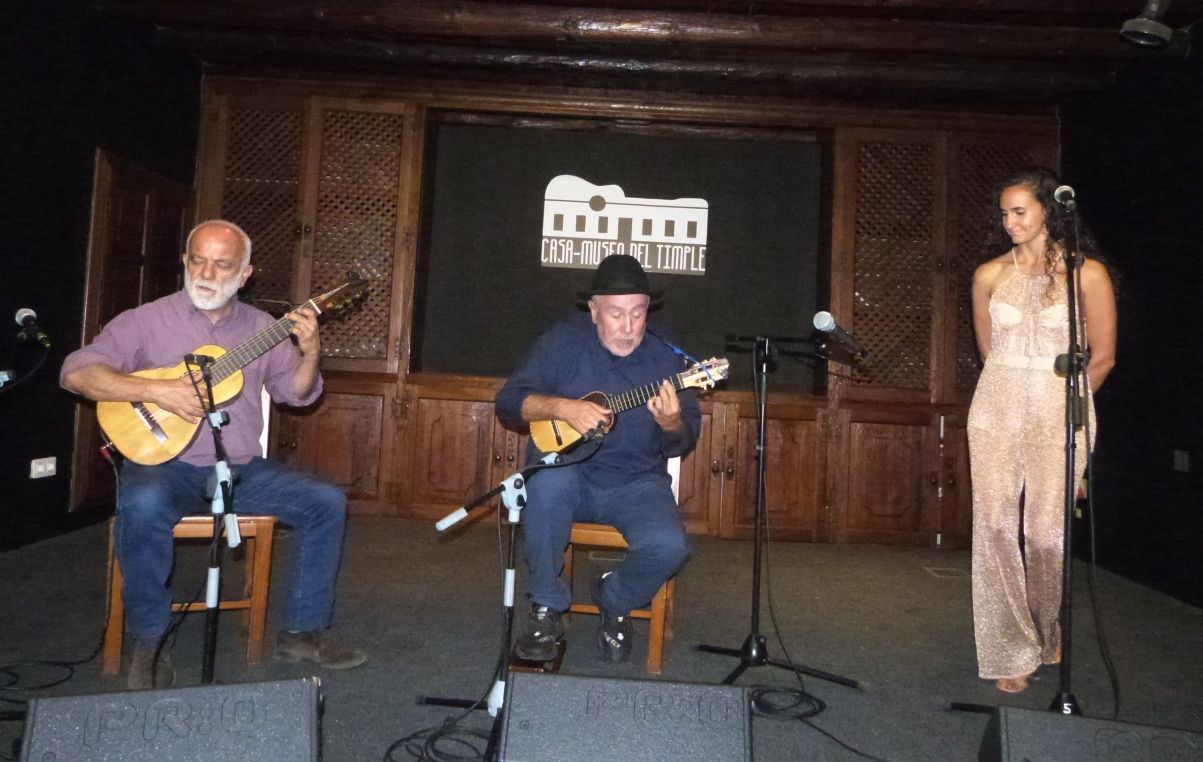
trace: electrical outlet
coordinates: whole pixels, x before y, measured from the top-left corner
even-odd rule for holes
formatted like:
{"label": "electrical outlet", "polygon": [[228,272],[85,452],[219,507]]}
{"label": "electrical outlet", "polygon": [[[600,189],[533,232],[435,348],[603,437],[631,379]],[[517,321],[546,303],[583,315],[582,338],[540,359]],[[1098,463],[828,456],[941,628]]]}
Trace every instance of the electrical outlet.
{"label": "electrical outlet", "polygon": [[31,460],[30,465],[30,478],[35,479],[53,476],[56,475],[57,461],[55,456]]}
{"label": "electrical outlet", "polygon": [[1173,467],[1175,471],[1185,473],[1190,472],[1190,455],[1189,451],[1181,450],[1173,450]]}

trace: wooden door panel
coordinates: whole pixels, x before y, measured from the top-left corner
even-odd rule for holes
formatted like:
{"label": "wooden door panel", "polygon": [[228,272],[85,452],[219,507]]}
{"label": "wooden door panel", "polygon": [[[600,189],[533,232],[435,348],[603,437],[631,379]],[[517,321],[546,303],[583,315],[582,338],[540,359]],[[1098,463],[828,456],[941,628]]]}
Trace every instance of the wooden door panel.
{"label": "wooden door panel", "polygon": [[369,290],[360,310],[350,319],[331,323],[323,333],[323,353],[329,367],[370,371],[385,371],[388,357],[393,270],[399,238],[406,116],[404,105],[375,105],[319,99],[313,129],[320,131],[316,160],[306,185],[312,188],[312,212],[305,212],[306,219],[312,218],[312,235],[308,239],[311,272],[301,273],[293,299],[302,300],[309,291],[326,289],[345,280],[350,271],[369,281]]}
{"label": "wooden door panel", "polygon": [[[825,481],[822,475],[826,460],[815,408],[791,408],[770,411],[766,421],[765,501],[768,524],[774,538],[807,541],[818,540]],[[733,478],[724,481],[723,490],[733,490],[735,503],[732,507],[731,519],[723,528],[724,537],[749,537],[754,533],[759,475],[757,454],[758,424],[754,405],[740,405],[738,417],[728,416],[728,422],[735,418],[735,468]]]}
{"label": "wooden door panel", "polygon": [[940,477],[943,490],[937,544],[944,548],[964,548],[970,545],[972,530],[972,500],[968,443],[965,425],[966,414],[945,416],[944,438],[941,450],[941,468]]}
{"label": "wooden door panel", "polygon": [[895,420],[876,418],[858,420],[861,416],[854,415],[849,427],[848,439],[846,500],[842,513],[842,530],[839,534],[841,541],[901,544],[928,544],[932,542],[940,508],[935,495],[939,477],[935,456],[937,440],[932,423],[926,416],[905,416],[915,420]]}
{"label": "wooden door panel", "polygon": [[[181,257],[187,232],[191,226],[194,197],[190,188],[100,149],[96,153],[81,345],[90,343],[106,323],[122,311],[175,291],[181,284]],[[93,401],[80,400],[76,410],[69,504],[71,510],[109,503],[113,500],[112,474],[97,453],[101,442]]]}
{"label": "wooden door panel", "polygon": [[239,224],[252,239],[254,272],[242,296],[265,309],[291,304],[298,273],[298,246],[307,232],[302,220],[301,209],[306,112],[304,99],[221,95],[214,97],[208,106],[200,167],[200,213],[203,218],[221,217]]}
{"label": "wooden door panel", "polygon": [[851,509],[848,518],[849,528],[854,531],[883,531],[895,533],[915,533],[921,528],[924,493],[924,431],[921,427],[866,423],[854,423],[851,432],[852,464],[853,477],[849,489]]}
{"label": "wooden door panel", "polygon": [[697,443],[693,451],[682,459],[678,489],[678,500],[679,512],[687,532],[699,534],[714,534],[714,526],[711,515],[712,508],[709,493],[711,478],[711,460],[710,456],[713,427],[712,414],[703,411],[700,431]]}
{"label": "wooden door panel", "polygon": [[493,404],[489,402],[440,399],[417,399],[415,411],[410,413],[414,418],[413,465],[410,477],[409,508],[417,515],[432,516],[447,512],[490,489],[490,445],[493,434]]}
{"label": "wooden door panel", "polygon": [[310,472],[346,491],[349,500],[377,501],[382,498],[380,487],[380,456],[384,415],[384,396],[377,394],[346,394],[327,390],[312,410],[283,412],[279,418],[276,455],[285,462]]}

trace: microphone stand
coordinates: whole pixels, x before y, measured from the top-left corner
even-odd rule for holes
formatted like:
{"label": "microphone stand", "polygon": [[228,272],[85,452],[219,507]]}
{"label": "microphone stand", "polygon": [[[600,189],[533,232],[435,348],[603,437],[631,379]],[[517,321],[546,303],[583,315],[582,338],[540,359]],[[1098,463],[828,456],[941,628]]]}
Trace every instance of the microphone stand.
{"label": "microphone stand", "polygon": [[821,679],[854,688],[860,687],[856,680],[792,663],[769,658],[766,638],[760,632],[760,590],[763,546],[767,543],[767,512],[765,495],[766,443],[766,422],[768,377],[776,368],[774,343],[811,343],[812,339],[802,338],[758,336],[754,337],[732,336],[731,341],[754,341],[753,371],[756,388],[758,423],[757,455],[758,473],[754,541],[751,611],[751,628],[740,649],[736,649],[704,644],[696,647],[698,651],[738,657],[741,661],[721,683],[731,686],[748,668],[769,665],[809,675]]}
{"label": "microphone stand", "polygon": [[1076,458],[1077,430],[1087,422],[1088,413],[1085,399],[1081,395],[1080,386],[1087,357],[1079,342],[1084,331],[1079,331],[1081,317],[1078,300],[1081,259],[1078,253],[1078,221],[1075,207],[1070,203],[1071,220],[1070,235],[1065,247],[1064,258],[1066,269],[1067,311],[1069,337],[1067,354],[1057,358],[1057,366],[1065,369],[1065,472],[1063,540],[1063,584],[1060,617],[1062,636],[1058,691],[1049,709],[1066,715],[1081,715],[1081,709],[1071,689],[1072,641],[1072,523],[1076,498]]}
{"label": "microphone stand", "polygon": [[211,429],[215,447],[214,484],[211,506],[213,521],[213,534],[210,546],[206,590],[206,624],[202,662],[202,684],[213,684],[219,612],[222,552],[221,538],[223,523],[229,547],[236,548],[241,542],[237,518],[233,510],[233,481],[226,451],[222,442],[221,428],[230,422],[227,411],[217,411],[213,395],[211,369],[214,358],[201,355],[185,357],[186,368],[192,361],[199,366],[206,386],[207,398],[198,394],[207,412],[205,417]]}
{"label": "microphone stand", "polygon": [[[467,517],[475,509],[500,493],[508,512],[507,517],[510,525],[503,590],[504,628],[502,647],[495,670],[493,683],[487,695],[486,708],[494,719],[483,760],[495,760],[504,717],[503,708],[510,661],[509,656],[513,630],[516,580],[515,553],[520,513],[526,502],[526,482],[534,474],[546,467],[568,465],[579,461],[562,462],[559,453],[551,453],[544,456],[540,463],[529,466],[506,477],[494,488],[447,515],[436,523],[436,530],[443,532]],[[480,709],[480,700],[418,696],[415,702],[419,705],[433,705],[469,709]],[[600,441],[600,433],[592,438]]]}

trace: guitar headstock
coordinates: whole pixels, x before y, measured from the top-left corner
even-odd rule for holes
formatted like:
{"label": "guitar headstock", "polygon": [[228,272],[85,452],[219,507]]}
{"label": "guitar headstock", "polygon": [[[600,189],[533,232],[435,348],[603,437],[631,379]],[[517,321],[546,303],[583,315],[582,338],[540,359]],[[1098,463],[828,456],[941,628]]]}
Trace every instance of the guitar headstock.
{"label": "guitar headstock", "polygon": [[362,300],[368,292],[369,282],[353,272],[348,274],[348,280],[342,284],[309,300],[309,304],[317,311],[319,315],[329,312],[338,312],[348,308]]}
{"label": "guitar headstock", "polygon": [[703,362],[694,365],[680,374],[682,388],[695,387],[703,390],[713,388],[718,381],[725,380],[729,374],[729,361],[725,358],[711,358]]}

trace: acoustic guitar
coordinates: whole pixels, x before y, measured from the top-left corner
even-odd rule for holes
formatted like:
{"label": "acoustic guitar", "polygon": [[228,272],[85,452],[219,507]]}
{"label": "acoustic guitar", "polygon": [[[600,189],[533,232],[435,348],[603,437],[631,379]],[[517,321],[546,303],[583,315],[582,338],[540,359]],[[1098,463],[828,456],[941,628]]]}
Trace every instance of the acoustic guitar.
{"label": "acoustic guitar", "polygon": [[[660,390],[660,381],[635,388],[621,394],[608,394],[601,392],[593,392],[581,398],[610,409],[611,413],[602,427],[602,433],[608,432],[613,426],[617,414],[643,405]],[[584,436],[565,421],[556,419],[531,421],[530,426],[532,441],[543,453],[559,452],[577,443]],[[702,389],[712,388],[717,382],[728,378],[729,364],[726,358],[712,358],[694,365],[670,379],[673,388],[679,391],[691,387]]]}
{"label": "acoustic guitar", "polygon": [[[195,436],[201,422],[192,423],[150,402],[105,401],[97,403],[97,416],[100,427],[111,443],[129,460],[144,465],[156,465],[170,460],[180,454]],[[285,316],[229,351],[215,345],[203,345],[191,354],[215,358],[210,371],[214,403],[220,404],[234,398],[243,388],[241,369],[287,338],[292,330],[292,322]],[[341,310],[359,299],[367,291],[367,280],[353,278],[347,282],[304,303],[320,315]],[[142,370],[131,374],[137,377],[155,379],[174,379],[188,376],[188,367],[182,362],[173,366]]]}

